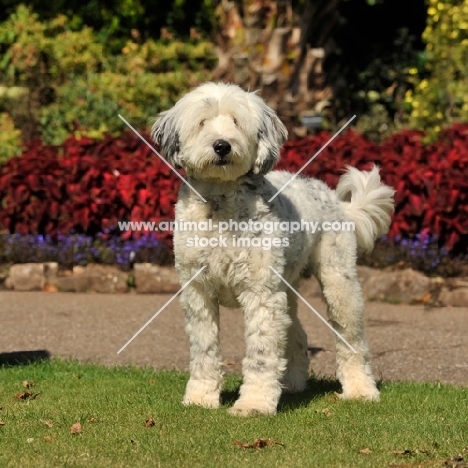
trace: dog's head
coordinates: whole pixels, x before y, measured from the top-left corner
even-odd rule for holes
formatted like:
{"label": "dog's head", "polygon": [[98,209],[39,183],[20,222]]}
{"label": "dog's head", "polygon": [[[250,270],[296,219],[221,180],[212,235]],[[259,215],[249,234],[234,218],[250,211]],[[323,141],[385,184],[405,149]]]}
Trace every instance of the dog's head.
{"label": "dog's head", "polygon": [[153,126],[151,135],[160,148],[165,158],[174,165],[185,169],[188,175],[201,179],[235,180],[250,171],[264,174],[271,170],[279,158],[280,149],[287,137],[287,130],[272,109],[256,94],[246,92],[236,85],[224,84],[206,83],[186,95],[171,109],[160,114]]}

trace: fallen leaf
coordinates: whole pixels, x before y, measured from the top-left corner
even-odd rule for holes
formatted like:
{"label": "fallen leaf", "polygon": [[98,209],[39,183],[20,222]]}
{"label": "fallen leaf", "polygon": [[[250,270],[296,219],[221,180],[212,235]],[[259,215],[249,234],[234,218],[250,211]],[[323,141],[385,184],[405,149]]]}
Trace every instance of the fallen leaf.
{"label": "fallen leaf", "polygon": [[25,441],[28,443],[30,443],[34,442],[34,438],[29,438]]}
{"label": "fallen leaf", "polygon": [[43,437],[43,440],[48,442],[52,442],[55,438],[55,436],[51,435],[47,435]]}
{"label": "fallen leaf", "polygon": [[235,440],[232,440],[232,443],[243,448],[250,448],[259,449],[272,445],[279,445],[283,447],[285,445],[281,443],[270,439],[259,438],[254,440],[252,444]]}
{"label": "fallen leaf", "polygon": [[70,431],[71,434],[77,434],[83,432],[82,425],[78,422],[76,423],[75,423],[71,426]]}
{"label": "fallen leaf", "polygon": [[0,426],[4,426],[5,424],[2,419],[1,421],[0,419]]}
{"label": "fallen leaf", "polygon": [[333,414],[329,408],[325,408],[321,410],[315,410],[316,413],[320,413],[328,417],[329,417]]}
{"label": "fallen leaf", "polygon": [[146,421],[144,425],[146,427],[151,427],[155,425],[155,422],[153,418],[151,417],[149,417]]}
{"label": "fallen leaf", "polygon": [[359,453],[367,455],[369,455],[374,452],[368,448],[363,448],[365,449],[361,449],[360,448]]}
{"label": "fallen leaf", "polygon": [[150,379],[146,382],[153,384],[157,382],[157,380],[155,379]]}
{"label": "fallen leaf", "polygon": [[338,397],[336,395],[334,396],[330,396],[325,399],[330,402],[335,403],[338,401]]}
{"label": "fallen leaf", "polygon": [[20,393],[16,395],[16,398],[22,400],[33,400],[37,398],[42,393],[38,393],[34,394],[30,392],[23,392],[25,393]]}
{"label": "fallen leaf", "polygon": [[428,454],[428,451],[423,449],[408,449],[404,450],[397,450],[393,451],[393,454],[398,455],[407,455],[424,454]]}
{"label": "fallen leaf", "polygon": [[48,283],[44,285],[43,290],[45,292],[54,292],[52,293],[58,292],[58,287],[55,285]]}
{"label": "fallen leaf", "polygon": [[49,428],[51,428],[53,425],[51,421],[49,420],[45,420],[44,419],[43,424]]}
{"label": "fallen leaf", "polygon": [[98,421],[97,418],[91,417],[87,419],[87,422],[90,423],[96,422]]}
{"label": "fallen leaf", "polygon": [[22,386],[29,389],[29,388],[33,388],[31,387],[35,386],[35,382],[33,381],[23,380],[22,382]]}

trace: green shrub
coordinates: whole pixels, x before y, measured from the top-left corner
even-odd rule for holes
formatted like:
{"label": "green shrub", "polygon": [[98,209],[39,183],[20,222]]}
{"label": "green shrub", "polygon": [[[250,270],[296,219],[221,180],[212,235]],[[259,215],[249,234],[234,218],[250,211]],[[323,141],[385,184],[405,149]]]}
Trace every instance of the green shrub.
{"label": "green shrub", "polygon": [[160,74],[144,72],[125,75],[109,72],[96,73],[74,78],[57,88],[56,101],[50,105],[42,107],[39,112],[44,141],[49,144],[60,145],[70,134],[100,139],[106,132],[116,136],[126,128],[117,114],[122,114],[134,127],[142,129],[146,128],[151,118],[156,117],[158,113],[172,106],[184,92],[205,78],[202,73],[189,74],[179,71]]}
{"label": "green shrub", "polygon": [[112,55],[105,44],[99,44],[95,33],[88,26],[78,31],[72,30],[68,19],[63,15],[47,22],[40,22],[37,15],[24,6],[20,6],[0,27],[0,50],[4,55],[0,63],[0,82],[4,82],[8,87],[19,87],[30,91],[14,99],[0,100],[0,111],[9,112],[22,132],[24,142],[41,135],[45,143],[59,145],[71,134],[100,138],[106,132],[117,134],[125,128],[118,116],[120,112],[138,128],[145,128],[149,118],[173,105],[180,96],[191,87],[208,79],[216,60],[212,44],[205,42],[156,42],[150,39],[143,43],[138,42],[138,34],[133,34],[134,39],[127,42],[120,54]]}
{"label": "green shrub", "polygon": [[429,0],[427,27],[423,35],[426,45],[426,52],[427,56],[426,69],[421,73],[413,71],[419,78],[419,82],[414,91],[407,91],[405,98],[410,114],[410,123],[412,127],[424,129],[431,139],[435,138],[438,132],[444,127],[459,121],[468,122],[468,0]]}
{"label": "green shrub", "polygon": [[364,134],[368,138],[374,141],[379,142],[383,141],[390,137],[396,131],[396,127],[385,106],[379,103],[376,103],[370,106],[370,110],[365,114],[359,117],[356,124],[356,131]]}
{"label": "green shrub", "polygon": [[9,159],[22,153],[22,150],[20,145],[21,131],[15,128],[12,118],[6,113],[0,113],[0,165],[4,163]]}

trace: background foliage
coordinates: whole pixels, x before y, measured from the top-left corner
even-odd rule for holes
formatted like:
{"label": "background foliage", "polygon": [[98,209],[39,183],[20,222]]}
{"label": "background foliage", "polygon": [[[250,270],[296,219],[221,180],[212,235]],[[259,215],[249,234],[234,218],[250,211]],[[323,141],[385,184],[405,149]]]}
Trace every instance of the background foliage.
{"label": "background foliage", "polygon": [[14,12],[19,5],[24,4],[28,5],[38,14],[41,21],[50,20],[60,15],[64,15],[68,18],[70,26],[73,30],[78,30],[88,26],[97,32],[97,40],[102,44],[110,44],[112,51],[118,53],[123,46],[133,30],[138,30],[145,41],[147,38],[159,39],[161,29],[166,28],[184,40],[190,37],[190,28],[195,28],[206,36],[215,24],[215,2],[208,0],[166,0],[162,1],[134,0],[91,0],[84,2],[77,0],[55,0],[49,3],[42,0],[0,0],[0,21],[3,21]]}
{"label": "background foliage", "polygon": [[99,43],[95,32],[86,26],[79,30],[73,30],[69,19],[64,15],[42,22],[37,15],[25,6],[20,6],[0,27],[0,51],[3,55],[0,65],[0,81],[9,91],[0,96],[0,110],[9,113],[18,128],[22,130],[23,141],[29,141],[40,135],[47,144],[60,145],[70,134],[102,137],[107,132],[115,134],[121,133],[123,126],[117,114],[122,114],[138,128],[145,128],[149,119],[170,106],[191,87],[207,79],[215,62],[212,43],[196,40],[189,42],[141,40],[139,32],[135,30],[120,52],[114,55],[109,50],[107,44]]}
{"label": "background foliage", "polygon": [[408,90],[405,98],[410,114],[410,123],[413,128],[425,128],[431,139],[435,139],[440,130],[454,122],[468,122],[468,2],[464,0],[428,0],[427,25],[423,35],[426,46],[426,53],[427,57],[424,69],[420,71],[416,77],[417,83],[414,91]]}
{"label": "background foliage", "polygon": [[[216,1],[208,0],[178,0],[149,2],[145,0],[59,1],[28,0],[25,6],[16,0],[0,0],[0,215],[2,228],[10,232],[57,235],[59,231],[93,236],[115,228],[115,219],[144,219],[172,215],[169,206],[174,200],[177,181],[151,164],[139,142],[122,133],[125,127],[118,117],[119,112],[138,129],[147,129],[151,118],[174,104],[188,89],[219,74],[218,51],[236,42],[245,57],[255,56],[255,64],[249,59],[238,76],[263,78],[268,67],[268,39],[246,52],[246,36],[256,27],[271,33],[286,24],[296,41],[284,45],[286,60],[278,74],[269,67],[268,79],[292,78],[282,87],[273,88],[276,101],[293,103],[282,118],[300,120],[290,93],[301,80],[301,61],[306,62],[308,49],[323,50],[325,61],[318,61],[305,90],[316,88],[324,97],[308,111],[321,114],[325,126],[332,130],[352,114],[358,114],[356,129],[334,145],[310,169],[309,175],[320,177],[333,186],[345,163],[365,167],[372,161],[380,163],[386,182],[397,188],[397,209],[391,233],[392,238],[443,245],[455,254],[466,252],[468,230],[465,174],[468,169],[466,151],[468,144],[466,125],[452,125],[468,121],[468,0],[358,0],[294,0],[289,3],[259,0]],[[324,134],[286,143],[282,167],[294,170],[324,141]],[[149,170],[167,192],[153,193],[142,175]],[[135,165],[134,171],[124,162],[125,157]],[[305,135],[304,128],[295,135]]]}

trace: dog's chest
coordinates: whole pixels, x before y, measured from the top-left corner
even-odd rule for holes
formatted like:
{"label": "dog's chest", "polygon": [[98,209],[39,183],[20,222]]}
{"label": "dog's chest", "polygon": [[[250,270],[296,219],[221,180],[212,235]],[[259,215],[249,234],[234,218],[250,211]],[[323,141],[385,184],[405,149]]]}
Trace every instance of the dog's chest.
{"label": "dog's chest", "polygon": [[182,223],[187,229],[174,231],[174,246],[177,264],[181,267],[194,266],[206,266],[215,280],[219,282],[221,287],[229,288],[234,284],[238,283],[238,278],[248,278],[250,270],[257,269],[255,265],[262,264],[270,253],[260,248],[249,248],[248,244],[239,239],[258,237],[261,233],[255,231],[249,223],[265,216],[268,212],[268,208],[260,197],[254,193],[241,193],[210,195],[205,203],[192,198],[189,204],[183,197],[179,201],[176,208],[176,220],[179,227]]}

